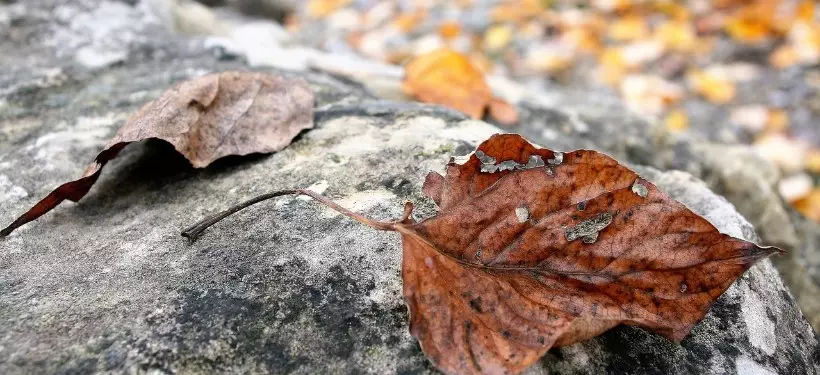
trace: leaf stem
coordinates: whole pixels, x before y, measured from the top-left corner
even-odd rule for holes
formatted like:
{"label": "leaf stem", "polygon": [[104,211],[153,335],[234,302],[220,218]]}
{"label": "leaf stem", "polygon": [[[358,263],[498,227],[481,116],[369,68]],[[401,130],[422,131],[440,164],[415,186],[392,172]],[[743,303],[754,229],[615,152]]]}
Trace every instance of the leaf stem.
{"label": "leaf stem", "polygon": [[347,209],[341,206],[329,199],[313,191],[306,189],[295,189],[293,190],[284,190],[263,194],[236,205],[224,211],[209,216],[188,228],[183,230],[181,235],[193,242],[209,227],[227,217],[245,208],[257,203],[273,198],[286,195],[306,195],[316,200],[334,210],[366,225],[379,230],[394,231],[397,224],[406,222],[413,210],[413,206],[411,202],[405,203],[404,213],[402,217],[399,221],[389,222],[382,222],[370,219]]}

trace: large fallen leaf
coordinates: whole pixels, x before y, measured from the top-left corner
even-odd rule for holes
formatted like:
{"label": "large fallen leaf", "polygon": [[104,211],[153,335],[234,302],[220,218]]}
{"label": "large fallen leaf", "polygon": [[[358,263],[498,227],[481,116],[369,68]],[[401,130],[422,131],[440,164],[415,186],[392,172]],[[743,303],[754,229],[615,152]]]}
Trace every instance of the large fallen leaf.
{"label": "large fallen leaf", "polygon": [[104,165],[116,156],[129,143],[152,138],[157,138],[169,142],[197,168],[201,168],[224,156],[274,152],[286,147],[299,132],[313,127],[313,94],[304,79],[281,77],[263,73],[245,72],[224,72],[204,76],[179,84],[163,93],[159,98],[145,105],[129,118],[79,179],[64,184],[58,187],[28,211],[0,232],[0,236],[6,236],[14,230],[48,212],[66,199],[76,202],[86,195],[99,176]]}
{"label": "large fallen leaf", "polygon": [[448,163],[446,176],[430,173],[422,190],[441,207],[439,215],[417,223],[409,218],[413,205],[406,204],[404,217],[398,222],[377,222],[358,215],[309,190],[282,191],[264,195],[213,216],[184,231],[182,235],[195,239],[204,229],[228,215],[261,200],[286,194],[306,194],[357,220],[378,229],[396,231],[402,235],[404,297],[410,312],[410,330],[429,359],[442,371],[450,374],[519,373],[531,365],[553,346],[567,345],[593,337],[619,324],[637,325],[661,334],[674,341],[682,340],[732,282],[755,262],[779,251],[720,234],[711,224],[605,154],[584,150],[562,153],[533,147],[518,135],[496,135],[484,142],[465,164]]}

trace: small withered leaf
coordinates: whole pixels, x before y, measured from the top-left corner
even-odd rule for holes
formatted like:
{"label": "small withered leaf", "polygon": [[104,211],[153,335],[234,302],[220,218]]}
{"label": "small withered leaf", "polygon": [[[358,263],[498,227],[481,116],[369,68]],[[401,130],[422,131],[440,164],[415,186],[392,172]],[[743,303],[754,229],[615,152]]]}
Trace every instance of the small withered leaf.
{"label": "small withered leaf", "polygon": [[160,139],[170,143],[197,168],[201,168],[224,156],[274,152],[283,149],[303,130],[313,127],[314,95],[305,80],[254,72],[224,72],[207,75],[180,83],[145,105],[129,118],[79,179],[62,184],[1,232],[0,237],[8,235],[14,230],[48,212],[66,199],[76,202],[86,195],[98,178],[103,167],[130,143],[152,138]]}
{"label": "small withered leaf", "polygon": [[586,149],[564,153],[534,147],[517,134],[492,135],[464,164],[448,163],[445,177],[433,172],[427,176],[422,190],[441,207],[438,215],[416,223],[410,217],[413,205],[407,204],[402,218],[394,222],[377,222],[350,211],[309,190],[280,191],[261,196],[205,220],[183,232],[184,236],[195,239],[203,230],[224,217],[261,200],[285,194],[306,194],[338,211],[373,228],[400,232],[403,244],[403,295],[410,312],[410,329],[426,356],[442,371],[449,374],[497,374],[522,372],[552,347],[572,344],[593,337],[621,323],[647,328],[679,343],[723,292],[755,262],[782,250],[766,248],[721,233],[709,222],[658,190],[655,186],[604,154]]}

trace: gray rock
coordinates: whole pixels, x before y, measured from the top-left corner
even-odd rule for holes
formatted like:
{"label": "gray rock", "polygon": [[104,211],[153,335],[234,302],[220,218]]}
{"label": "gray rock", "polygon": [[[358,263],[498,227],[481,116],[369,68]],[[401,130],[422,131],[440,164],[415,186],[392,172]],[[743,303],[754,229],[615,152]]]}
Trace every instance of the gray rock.
{"label": "gray rock", "polygon": [[[397,234],[374,231],[305,199],[280,198],[245,210],[210,229],[192,246],[179,237],[179,230],[202,217],[251,196],[277,189],[311,186],[356,211],[383,221],[400,216],[405,198],[418,203],[417,217],[433,216],[436,207],[419,192],[427,170],[440,170],[451,155],[463,155],[498,128],[438,107],[376,100],[360,84],[322,73],[302,72],[317,94],[317,126],[280,153],[222,160],[205,169],[195,170],[166,144],[159,141],[134,144],[107,166],[99,182],[79,204],[66,204],[0,242],[0,373],[339,373],[434,373],[407,330],[407,311],[401,299],[400,242]],[[47,2],[32,2],[14,31],[20,35],[39,30],[44,34],[32,40],[0,41],[0,52],[11,57],[14,42],[27,52],[23,59],[37,62],[1,72],[0,113],[0,223],[7,223],[58,184],[76,177],[131,112],[178,81],[214,71],[242,68],[242,62],[218,60],[198,42],[152,31],[139,42],[125,44],[126,61],[91,72],[74,60],[58,59],[59,47],[41,44],[62,29],[48,12]],[[638,328],[619,327],[595,339],[549,352],[529,373],[818,373],[820,344],[768,260],[752,268],[720,298],[704,321],[679,346]],[[644,168],[642,174],[732,235],[755,241],[754,229],[724,200],[710,192],[704,184],[681,172],[661,172]],[[590,147],[611,147],[619,155],[650,157],[641,128],[626,130],[635,141],[628,146],[611,145],[604,136],[584,141]],[[573,125],[571,112],[565,113],[572,131],[557,138],[559,142],[607,126],[593,121]],[[543,125],[561,130],[563,116]],[[627,117],[612,108],[610,122]],[[575,101],[569,93],[560,100]]]}

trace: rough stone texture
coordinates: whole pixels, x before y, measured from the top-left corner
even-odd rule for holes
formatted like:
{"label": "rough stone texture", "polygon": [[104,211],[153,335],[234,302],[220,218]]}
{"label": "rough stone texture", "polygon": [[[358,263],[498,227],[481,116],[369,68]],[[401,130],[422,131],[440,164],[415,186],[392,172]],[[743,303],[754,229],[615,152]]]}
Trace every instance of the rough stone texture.
{"label": "rough stone texture", "polygon": [[[206,215],[250,196],[276,189],[311,186],[353,209],[380,220],[399,217],[404,199],[418,203],[418,216],[434,215],[435,207],[419,193],[427,170],[440,170],[451,155],[463,155],[498,128],[435,107],[376,100],[357,83],[320,73],[302,73],[317,93],[317,128],[300,136],[290,147],[275,155],[225,159],[206,169],[194,170],[170,146],[158,141],[132,145],[111,163],[89,195],[78,204],[66,204],[0,242],[0,373],[172,373],[250,372],[258,373],[434,373],[407,330],[407,313],[401,299],[399,235],[372,230],[307,200],[283,198],[248,209],[213,227],[192,246],[179,237],[179,230]],[[38,35],[36,39],[0,41],[0,52],[9,57],[15,42],[27,50],[25,58],[37,63],[0,71],[0,82],[11,88],[0,93],[0,223],[7,223],[59,183],[77,177],[129,113],[176,82],[204,73],[241,67],[238,61],[221,61],[195,43],[158,32],[162,40],[124,44],[127,58],[118,64],[90,67],[78,60],[58,58],[57,48],[38,44],[68,27],[49,19],[50,2],[36,0],[11,23],[19,35]],[[637,328],[619,327],[589,342],[551,351],[530,373],[723,373],[727,374],[818,373],[820,344],[768,260],[749,270],[716,304],[708,316],[680,346]],[[728,203],[688,174],[643,169],[639,172],[728,233],[755,241],[753,228]],[[630,116],[611,109],[607,122],[588,114],[585,146],[608,150],[623,160],[644,161],[653,157],[642,128],[626,124]],[[529,118],[561,133],[546,145],[558,148],[575,135],[562,129],[576,111],[552,109]],[[617,142],[596,131],[617,124],[632,141]],[[555,92],[553,104],[586,102],[588,98]],[[103,1],[82,0],[59,6],[90,6]],[[134,20],[134,30],[147,27]],[[138,4],[118,17],[140,9]]]}

